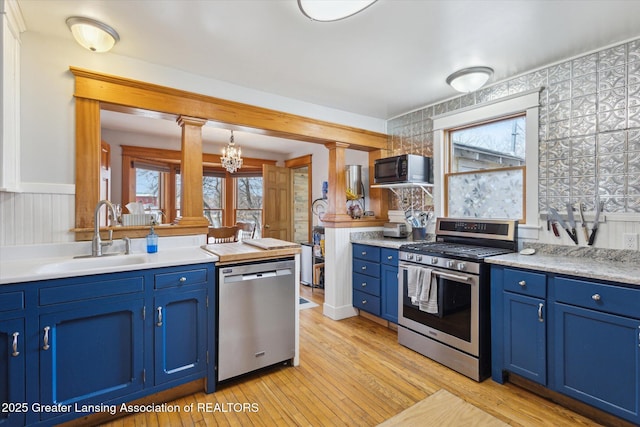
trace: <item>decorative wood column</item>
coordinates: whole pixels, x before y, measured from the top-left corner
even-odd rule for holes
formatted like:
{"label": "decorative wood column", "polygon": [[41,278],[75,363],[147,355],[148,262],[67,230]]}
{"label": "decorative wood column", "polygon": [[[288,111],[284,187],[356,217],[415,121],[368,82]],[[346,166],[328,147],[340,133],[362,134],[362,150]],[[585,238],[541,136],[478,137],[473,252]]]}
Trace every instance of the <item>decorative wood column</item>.
{"label": "decorative wood column", "polygon": [[100,102],[95,100],[82,98],[76,98],[76,124],[75,128],[76,142],[75,174],[76,182],[75,205],[75,227],[80,228],[89,228],[94,227],[94,211],[100,196],[100,181],[101,138],[100,117]]}
{"label": "decorative wood column", "polygon": [[351,218],[346,212],[346,192],[345,151],[349,144],[338,142],[333,142],[324,145],[329,149],[329,157],[328,161],[329,165],[328,182],[328,204],[327,211],[322,220],[323,223],[351,222]]}
{"label": "decorative wood column", "polygon": [[[388,196],[389,190],[385,190],[380,188],[371,188],[371,185],[369,188],[369,209],[375,213],[375,217],[378,219],[388,220],[388,202],[389,198]],[[369,175],[370,185],[373,184],[375,164],[375,160],[386,157],[388,155],[386,150],[375,150],[369,152],[368,156],[369,158]]]}
{"label": "decorative wood column", "polygon": [[203,187],[202,126],[206,123],[205,119],[184,116],[180,116],[177,121],[182,129],[181,152],[181,167],[180,171],[182,183],[181,184],[181,217],[177,219],[177,223],[181,225],[190,225],[199,226],[208,225],[208,221],[204,216]]}

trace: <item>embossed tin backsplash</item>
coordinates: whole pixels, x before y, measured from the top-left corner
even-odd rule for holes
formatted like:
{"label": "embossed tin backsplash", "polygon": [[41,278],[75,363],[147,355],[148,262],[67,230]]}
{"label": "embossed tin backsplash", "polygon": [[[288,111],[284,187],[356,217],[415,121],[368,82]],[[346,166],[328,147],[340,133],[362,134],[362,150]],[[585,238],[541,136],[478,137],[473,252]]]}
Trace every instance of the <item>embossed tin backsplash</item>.
{"label": "embossed tin backsplash", "polygon": [[[604,202],[606,212],[640,212],[640,39],[638,39],[535,71],[444,102],[415,111],[388,121],[389,145],[392,154],[411,153],[431,156],[433,152],[433,116],[543,87],[540,96],[539,139],[539,205],[541,211],[546,211],[548,205],[562,210],[566,202],[586,202],[588,211],[594,209],[596,195]],[[414,199],[414,209],[431,209],[432,200],[417,191],[406,194],[405,199]],[[396,197],[389,200],[392,208],[401,208]]]}

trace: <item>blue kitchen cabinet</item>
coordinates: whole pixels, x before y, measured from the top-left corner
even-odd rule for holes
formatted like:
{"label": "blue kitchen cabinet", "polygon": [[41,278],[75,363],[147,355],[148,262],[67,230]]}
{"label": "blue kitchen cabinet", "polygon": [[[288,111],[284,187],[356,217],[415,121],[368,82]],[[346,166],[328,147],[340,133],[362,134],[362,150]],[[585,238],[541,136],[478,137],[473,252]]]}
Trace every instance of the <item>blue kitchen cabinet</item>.
{"label": "blue kitchen cabinet", "polygon": [[[100,404],[141,390],[144,386],[144,323],[143,319],[144,299],[140,296],[126,300],[99,299],[71,305],[61,304],[58,311],[40,316],[39,344],[40,376],[40,403],[65,405]],[[51,418],[61,414],[53,413],[41,413],[41,420]]]}
{"label": "blue kitchen cabinet", "polygon": [[[191,265],[75,277],[1,286],[0,294],[0,402],[28,403],[27,413],[17,410],[9,414],[0,412],[0,427],[33,425],[55,425],[87,414],[75,411],[84,405],[115,404],[132,401],[196,379],[207,378],[206,392],[215,392],[215,371],[210,361],[215,360],[215,276],[213,263]],[[69,408],[69,413],[33,411],[33,404],[52,405]],[[157,316],[160,306],[163,317],[161,326]]]}
{"label": "blue kitchen cabinet", "polygon": [[381,317],[381,289],[380,266],[380,248],[367,245],[353,244],[352,278],[353,298],[353,305],[357,308]]}
{"label": "blue kitchen cabinet", "polygon": [[602,282],[550,273],[536,272],[494,265],[491,270],[492,360],[492,378],[502,384],[508,375],[512,373],[536,382],[553,390],[634,423],[640,426],[640,302],[640,288],[622,284]]}
{"label": "blue kitchen cabinet", "polygon": [[[24,406],[26,401],[25,394],[26,381],[24,341],[25,337],[24,318],[10,319],[4,319],[0,317],[0,358],[0,404],[2,408],[0,412],[0,427],[24,426],[27,408]],[[0,293],[0,303],[6,302]]]}
{"label": "blue kitchen cabinet", "polygon": [[398,250],[387,248],[381,248],[381,317],[394,323],[398,324]]}
{"label": "blue kitchen cabinet", "polygon": [[553,282],[554,292],[554,330],[555,334],[554,379],[556,390],[640,425],[640,311],[640,289],[636,289],[561,277],[557,277]]}
{"label": "blue kitchen cabinet", "polygon": [[207,369],[207,362],[209,321],[208,310],[209,292],[213,293],[213,287],[208,287],[214,276],[212,268],[200,266],[159,269],[154,274],[154,309],[153,320],[155,385],[163,384],[178,380],[186,381],[203,377]]}
{"label": "blue kitchen cabinet", "polygon": [[398,321],[398,250],[360,244],[353,244],[352,278],[353,298],[353,303],[355,307],[395,323]]}

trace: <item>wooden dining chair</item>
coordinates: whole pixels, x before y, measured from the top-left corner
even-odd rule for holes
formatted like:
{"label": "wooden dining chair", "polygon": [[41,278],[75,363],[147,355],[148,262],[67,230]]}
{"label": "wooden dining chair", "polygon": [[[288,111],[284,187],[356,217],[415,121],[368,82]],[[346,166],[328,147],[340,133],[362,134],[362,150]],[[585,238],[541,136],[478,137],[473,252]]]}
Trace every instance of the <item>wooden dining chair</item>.
{"label": "wooden dining chair", "polygon": [[251,222],[235,222],[238,229],[239,240],[251,239],[255,237],[256,228],[255,223]]}
{"label": "wooden dining chair", "polygon": [[237,242],[238,230],[238,226],[225,226],[221,227],[208,227],[208,243],[228,243]]}

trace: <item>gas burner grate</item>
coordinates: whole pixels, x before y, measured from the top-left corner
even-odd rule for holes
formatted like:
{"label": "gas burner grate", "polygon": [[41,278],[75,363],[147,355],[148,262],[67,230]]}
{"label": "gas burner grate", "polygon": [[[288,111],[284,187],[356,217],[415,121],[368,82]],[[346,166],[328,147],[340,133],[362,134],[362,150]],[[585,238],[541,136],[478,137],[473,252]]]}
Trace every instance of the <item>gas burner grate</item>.
{"label": "gas burner grate", "polygon": [[478,259],[482,259],[488,257],[512,252],[511,250],[500,248],[482,246],[468,245],[452,243],[447,243],[435,242],[433,243],[409,244],[400,246],[400,250],[421,253],[438,254],[467,257]]}

